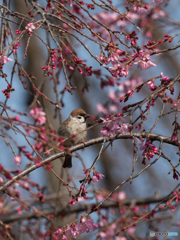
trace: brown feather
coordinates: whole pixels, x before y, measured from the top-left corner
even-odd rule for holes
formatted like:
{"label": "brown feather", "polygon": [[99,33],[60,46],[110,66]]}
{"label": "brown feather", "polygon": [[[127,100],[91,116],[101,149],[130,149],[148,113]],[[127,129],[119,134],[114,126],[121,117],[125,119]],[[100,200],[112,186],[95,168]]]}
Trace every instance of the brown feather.
{"label": "brown feather", "polygon": [[78,115],[86,115],[86,112],[82,109],[78,108],[80,109],[76,109],[71,112],[71,116],[74,117]]}

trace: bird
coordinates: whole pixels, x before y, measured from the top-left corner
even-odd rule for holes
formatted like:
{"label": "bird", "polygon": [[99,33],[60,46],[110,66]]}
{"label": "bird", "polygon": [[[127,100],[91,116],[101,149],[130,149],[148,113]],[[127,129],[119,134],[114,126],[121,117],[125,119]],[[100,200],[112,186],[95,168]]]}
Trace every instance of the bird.
{"label": "bird", "polygon": [[[68,138],[68,139],[64,141],[63,146],[68,148],[72,146],[85,141],[87,135],[86,124],[86,120],[91,116],[82,109],[78,108],[79,109],[75,109],[70,113],[69,118],[64,121],[59,128],[57,133],[58,133],[59,136],[64,138]],[[72,156],[68,154],[65,155],[65,160],[62,167],[65,168],[71,168],[72,166]],[[73,136],[74,134],[74,138]]]}

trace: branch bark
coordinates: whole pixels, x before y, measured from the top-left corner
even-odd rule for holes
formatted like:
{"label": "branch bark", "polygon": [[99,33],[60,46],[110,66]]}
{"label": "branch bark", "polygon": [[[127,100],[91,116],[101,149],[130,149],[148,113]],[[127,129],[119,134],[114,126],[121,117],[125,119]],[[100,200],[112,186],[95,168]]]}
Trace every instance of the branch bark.
{"label": "branch bark", "polygon": [[[143,132],[145,133],[132,133],[134,134],[129,133],[123,134],[125,135],[119,134],[115,136],[112,136],[108,138],[101,137],[90,140],[85,142],[86,143],[81,143],[77,145],[70,148],[69,150],[72,152],[82,149],[83,149],[92,145],[104,142],[105,139],[105,142],[113,141],[117,139],[129,139],[133,137],[135,137],[139,138],[139,137],[151,139],[149,140],[153,141],[161,141],[164,143],[170,144],[176,146],[180,146],[180,141],[172,141],[171,138],[162,135],[154,134],[150,134]],[[57,159],[58,158],[65,156],[65,152],[60,152],[62,153],[55,154],[41,161],[41,162],[38,166],[34,164],[34,165],[23,171],[15,176],[10,180],[6,182],[3,186],[0,187],[0,192],[5,191],[7,188],[8,187],[14,183],[22,177],[25,176],[36,169],[43,166],[44,165],[49,162],[51,162]]]}
{"label": "branch bark", "polygon": [[[119,203],[113,202],[108,202],[104,203],[101,205],[101,209],[115,208],[121,206],[132,206],[132,204],[138,206],[144,204],[142,205],[157,203],[167,201],[172,197],[168,196],[170,197],[164,196],[166,197],[155,197],[147,198],[133,199],[129,199],[123,200]],[[49,215],[54,214],[54,208],[47,208],[43,210],[40,211],[44,213],[40,216],[35,212],[30,212],[19,215],[20,214],[16,214],[12,215],[10,212],[8,217],[1,217],[1,219],[4,224],[8,224],[12,222],[15,222],[29,219],[43,217],[43,216],[44,215],[48,216]],[[87,206],[81,205],[77,205],[79,206],[72,206],[70,210],[69,207],[65,208],[59,208],[56,213],[56,216],[62,215],[66,216],[70,214],[82,212],[88,211],[87,210]],[[95,204],[92,204],[88,206],[89,209],[92,209],[92,206]]]}

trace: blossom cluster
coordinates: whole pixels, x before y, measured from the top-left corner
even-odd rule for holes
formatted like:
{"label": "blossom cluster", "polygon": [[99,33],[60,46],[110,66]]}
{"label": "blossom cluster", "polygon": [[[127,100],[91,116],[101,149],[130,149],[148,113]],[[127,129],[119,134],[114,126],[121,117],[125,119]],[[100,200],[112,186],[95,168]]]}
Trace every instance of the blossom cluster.
{"label": "blossom cluster", "polygon": [[[93,176],[94,177],[90,178],[89,182],[90,184],[91,180],[94,182],[98,182],[98,181],[103,179],[104,175],[100,173],[98,173],[95,169],[94,167],[93,172]],[[87,177],[89,174],[89,169],[83,169],[84,173],[84,175],[85,173]]]}
{"label": "blossom cluster", "polygon": [[6,98],[10,98],[10,93],[16,90],[14,88],[13,89],[11,84],[10,83],[5,90],[4,88],[2,91],[6,97]]}
{"label": "blossom cluster", "polygon": [[109,51],[108,56],[96,56],[101,62],[106,64],[107,65],[111,63],[112,65],[112,66],[108,68],[113,77],[125,77],[127,76],[129,72],[128,69],[128,65],[123,65],[122,63],[126,61],[127,59],[125,56],[122,60],[120,57],[125,55],[125,52],[120,50],[120,49],[115,48],[109,44],[106,48],[106,51]]}
{"label": "blossom cluster", "polygon": [[30,114],[36,121],[36,125],[43,125],[46,121],[46,119],[45,114],[46,116],[45,112],[43,112],[41,108],[33,108],[35,109],[31,109]]}
{"label": "blossom cluster", "polygon": [[154,67],[157,65],[151,60],[150,59],[150,55],[148,50],[141,50],[138,55],[138,57],[137,57],[135,62],[133,63],[136,64],[137,64],[138,68],[141,68],[142,70],[147,69],[152,66]]}
{"label": "blossom cluster", "polygon": [[144,141],[140,140],[137,138],[136,139],[140,146],[140,150],[143,151],[142,156],[144,156],[144,158],[148,158],[149,161],[151,157],[152,158],[155,156],[153,155],[158,153],[158,150],[155,146],[150,140],[146,140],[145,144]]}
{"label": "blossom cluster", "polygon": [[54,234],[57,236],[63,233],[62,240],[66,240],[68,239],[67,236],[71,237],[76,238],[78,234],[81,234],[85,232],[87,233],[91,230],[95,231],[98,227],[98,224],[94,223],[92,219],[88,218],[82,217],[79,224],[73,224],[65,229],[60,229],[60,228],[56,230]]}
{"label": "blossom cluster", "polygon": [[100,118],[104,121],[102,122],[106,125],[101,129],[101,132],[104,137],[108,137],[113,136],[120,133],[120,134],[124,134],[130,131],[131,127],[131,124],[127,123],[123,123],[127,121],[122,117],[120,116],[115,117],[115,116],[111,118],[105,118],[107,119]]}

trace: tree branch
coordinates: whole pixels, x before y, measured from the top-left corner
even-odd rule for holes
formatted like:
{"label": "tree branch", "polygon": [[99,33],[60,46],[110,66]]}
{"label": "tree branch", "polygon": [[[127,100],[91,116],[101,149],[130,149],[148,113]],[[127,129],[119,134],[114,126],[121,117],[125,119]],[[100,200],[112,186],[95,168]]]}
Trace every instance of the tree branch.
{"label": "tree branch", "polygon": [[[129,139],[133,137],[131,136],[137,137],[148,138],[152,141],[161,141],[164,143],[170,144],[175,146],[179,146],[180,145],[180,141],[172,141],[171,138],[164,136],[156,134],[140,133],[136,133],[130,134],[132,133],[127,133],[123,135],[121,134],[119,134],[115,136],[112,136],[108,138],[101,137],[84,142],[86,143],[81,143],[77,145],[70,148],[70,152],[73,152],[99,143],[113,141],[117,139]],[[4,191],[4,190],[15,182],[22,177],[25,176],[36,169],[40,167],[41,167],[49,162],[51,162],[61,157],[65,156],[65,152],[61,152],[53,155],[41,161],[39,166],[38,164],[38,166],[34,164],[34,165],[23,171],[15,176],[10,180],[6,182],[3,186],[0,187],[0,192]]]}
{"label": "tree branch", "polygon": [[[142,205],[157,203],[167,201],[170,199],[170,195],[169,197],[165,196],[166,197],[155,197],[147,198],[133,199],[129,199],[123,200],[119,203],[115,202],[108,202],[104,203],[101,205],[101,209],[116,208],[114,207],[125,206],[138,205]],[[13,222],[25,220],[33,218],[35,218],[44,217],[42,216],[44,215],[48,216],[49,215],[54,214],[54,208],[47,208],[43,210],[40,211],[44,214],[40,216],[35,212],[30,212],[19,215],[20,214],[15,214],[13,216],[10,212],[8,218],[7,216],[5,217],[1,216],[1,219],[4,224],[7,224]],[[70,214],[83,212],[88,210],[87,209],[87,206],[81,205],[80,204],[77,206],[72,206],[70,210],[69,207],[65,208],[59,208],[57,211],[56,216],[62,215],[66,216]],[[92,209],[92,206],[95,204],[92,204],[88,206],[88,208]]]}

